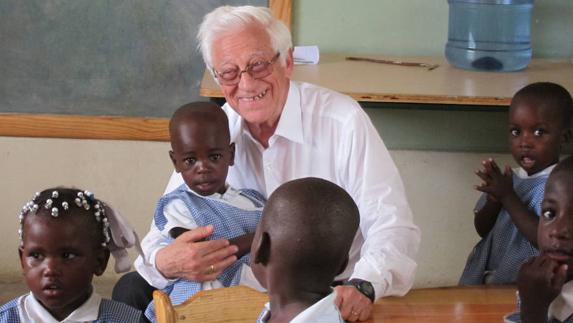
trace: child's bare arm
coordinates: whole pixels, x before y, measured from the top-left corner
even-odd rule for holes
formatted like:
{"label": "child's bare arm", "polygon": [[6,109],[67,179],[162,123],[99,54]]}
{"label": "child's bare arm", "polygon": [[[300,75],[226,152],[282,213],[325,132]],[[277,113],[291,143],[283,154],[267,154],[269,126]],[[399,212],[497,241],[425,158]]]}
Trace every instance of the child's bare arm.
{"label": "child's bare arm", "polygon": [[501,203],[492,200],[488,197],[485,204],[480,209],[476,209],[474,213],[474,226],[476,230],[480,237],[484,237],[490,232],[494,225],[496,221],[498,215],[501,209]]}
{"label": "child's bare arm", "polygon": [[246,254],[250,252],[252,242],[254,237],[254,233],[247,233],[247,234],[230,239],[229,240],[229,241],[231,245],[236,245],[239,249],[239,250],[236,254],[237,258],[239,259]]}
{"label": "child's bare arm", "polygon": [[558,296],[566,279],[567,273],[567,265],[560,265],[555,261],[543,255],[532,258],[523,264],[519,272],[517,283],[521,302],[521,322],[528,323],[547,322],[547,314],[549,306],[554,299]]}
{"label": "child's bare arm", "polygon": [[524,203],[520,199],[515,192],[513,188],[512,171],[507,165],[503,173],[492,158],[484,162],[484,171],[478,175],[483,180],[482,184],[476,187],[476,189],[490,195],[495,200],[500,202],[502,206],[508,213],[518,229],[533,246],[537,247],[537,227],[539,218],[534,212],[530,211]]}

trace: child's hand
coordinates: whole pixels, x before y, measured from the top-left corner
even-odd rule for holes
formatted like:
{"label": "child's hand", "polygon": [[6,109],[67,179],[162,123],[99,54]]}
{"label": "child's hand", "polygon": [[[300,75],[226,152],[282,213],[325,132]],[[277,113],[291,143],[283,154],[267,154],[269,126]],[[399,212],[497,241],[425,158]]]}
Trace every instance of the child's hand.
{"label": "child's hand", "polygon": [[537,257],[533,257],[521,266],[518,277],[517,283],[522,306],[521,305],[522,319],[523,322],[534,321],[538,318],[547,318],[547,311],[551,302],[560,294],[562,287],[566,280],[568,266],[565,264],[560,264],[554,260],[544,255],[541,255]]}
{"label": "child's hand", "polygon": [[505,197],[514,193],[513,187],[512,172],[511,167],[506,166],[503,173],[493,159],[492,158],[482,161],[483,168],[477,171],[476,174],[483,182],[475,187],[476,190],[487,193],[489,199],[495,202],[501,201]]}

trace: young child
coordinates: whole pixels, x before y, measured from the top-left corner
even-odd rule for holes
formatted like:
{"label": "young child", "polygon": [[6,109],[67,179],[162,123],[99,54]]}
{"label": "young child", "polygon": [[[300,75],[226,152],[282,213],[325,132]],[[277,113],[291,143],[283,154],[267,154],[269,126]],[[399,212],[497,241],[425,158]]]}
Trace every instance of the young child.
{"label": "young child", "polygon": [[[259,192],[244,189],[238,190],[228,186],[226,182],[228,167],[233,165],[234,153],[234,144],[230,142],[230,136],[227,117],[223,110],[213,103],[195,102],[183,106],[174,113],[170,122],[170,137],[172,150],[169,154],[176,171],[182,174],[185,183],[174,191],[162,197],[158,203],[150,232],[143,241],[143,245],[158,248],[172,242],[182,228],[189,229],[210,225],[215,229],[208,239],[230,239],[231,244],[236,244],[239,248],[237,255],[238,260],[219,274],[216,280],[201,283],[181,278],[172,282],[163,289],[170,297],[173,304],[180,304],[200,290],[231,286],[243,281],[242,267],[248,265],[248,253],[255,230],[261,215],[265,199]],[[154,283],[153,272],[139,258],[136,262],[137,271],[152,285],[159,287]],[[144,313],[151,322],[155,320],[154,307],[151,301]],[[147,253],[152,265],[156,252],[152,251]],[[209,274],[217,271],[211,265]]]}
{"label": "young child", "polygon": [[[143,322],[143,316],[141,312],[127,305],[102,298],[93,290],[92,279],[94,275],[100,276],[104,273],[110,254],[110,249],[117,255],[116,251],[123,248],[124,242],[116,238],[133,232],[113,209],[97,199],[90,192],[67,188],[52,188],[36,194],[34,198],[24,206],[20,214],[20,241],[19,254],[25,280],[31,292],[7,303],[0,307],[0,322],[104,322],[112,323]],[[114,231],[120,235],[111,233],[110,226]],[[118,263],[124,263],[124,259],[120,259]]]}
{"label": "young child", "polygon": [[476,205],[474,222],[477,232],[482,238],[470,255],[460,281],[462,285],[515,283],[519,266],[532,256],[537,255],[536,244],[536,233],[544,187],[547,177],[559,159],[563,146],[570,141],[571,135],[570,125],[573,108],[573,101],[567,90],[557,84],[544,82],[531,84],[518,91],[512,100],[509,112],[509,143],[511,154],[520,167],[513,170],[507,166],[502,172],[493,159],[482,161],[483,168],[475,172],[483,182],[475,188],[484,193]]}
{"label": "young child", "polygon": [[304,178],[287,182],[276,189],[270,196],[254,238],[251,250],[251,267],[260,284],[267,288],[270,300],[266,305],[257,322],[344,322],[334,301],[335,295],[331,286],[336,275],[344,269],[348,260],[348,253],[359,224],[359,210],[348,193],[338,186],[326,180],[315,178]]}
{"label": "young child", "polygon": [[547,182],[538,229],[538,244],[540,255],[532,258],[522,265],[517,281],[520,301],[520,311],[506,317],[506,322],[573,322],[573,163],[573,157],[569,157],[558,164],[554,169]]}

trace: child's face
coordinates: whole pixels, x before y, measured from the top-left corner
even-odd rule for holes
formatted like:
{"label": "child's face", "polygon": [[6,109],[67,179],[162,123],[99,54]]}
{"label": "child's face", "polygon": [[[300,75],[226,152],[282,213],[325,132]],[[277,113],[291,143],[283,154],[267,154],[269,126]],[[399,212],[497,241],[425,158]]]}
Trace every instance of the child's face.
{"label": "child's face", "polygon": [[85,217],[94,215],[74,214],[66,215],[55,218],[45,214],[27,214],[23,226],[23,245],[19,250],[21,264],[27,285],[37,300],[56,318],[60,320],[66,317],[87,300],[91,292],[91,282],[94,274],[100,275],[104,272],[109,254],[106,254],[102,247],[97,248],[96,236],[92,230],[95,225],[87,225]]}
{"label": "child's face", "polygon": [[562,144],[564,143],[564,131],[561,120],[555,113],[550,113],[548,108],[540,106],[527,100],[519,100],[511,105],[509,117],[509,142],[511,152],[516,162],[530,175],[534,174],[544,169],[549,166],[558,162]]}
{"label": "child's face", "polygon": [[552,176],[548,182],[546,187],[544,199],[542,203],[542,211],[538,228],[538,246],[540,251],[560,263],[569,265],[568,277],[571,279],[573,271],[573,181],[571,176]]}
{"label": "child's face", "polygon": [[233,165],[234,155],[234,145],[229,143],[227,138],[219,128],[219,126],[227,126],[226,124],[211,122],[198,122],[191,120],[187,122],[181,122],[176,135],[171,138],[172,151],[170,153],[171,158],[177,172],[180,172],[186,184],[195,192],[203,196],[207,196],[216,192],[220,193],[224,193],[225,189],[225,183],[228,171],[228,167]]}

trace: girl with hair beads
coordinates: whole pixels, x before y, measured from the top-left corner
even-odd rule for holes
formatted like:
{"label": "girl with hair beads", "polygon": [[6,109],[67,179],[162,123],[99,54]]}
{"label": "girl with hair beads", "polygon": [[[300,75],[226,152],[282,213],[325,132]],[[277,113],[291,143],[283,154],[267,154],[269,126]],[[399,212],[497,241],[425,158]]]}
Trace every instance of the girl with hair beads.
{"label": "girl with hair beads", "polygon": [[115,322],[120,323],[143,322],[141,312],[127,305],[110,300],[104,299],[95,292],[92,283],[93,275],[101,276],[104,272],[111,252],[116,259],[116,271],[125,271],[129,269],[126,248],[139,244],[134,232],[113,208],[94,198],[92,193],[69,188],[53,188],[37,193],[31,201],[25,204],[19,215],[20,223],[19,235],[20,239],[19,255],[24,277],[31,292],[15,299],[0,307],[0,322],[10,323],[15,322]]}

